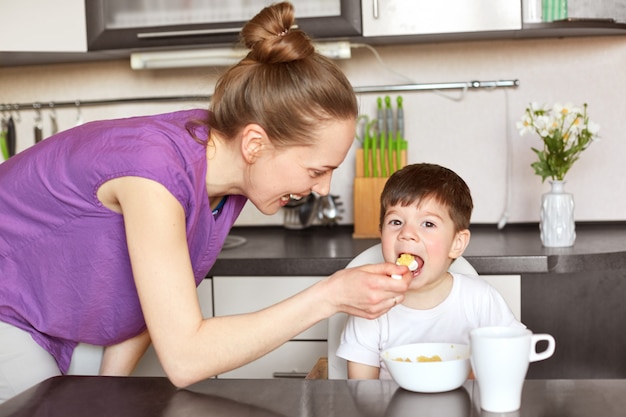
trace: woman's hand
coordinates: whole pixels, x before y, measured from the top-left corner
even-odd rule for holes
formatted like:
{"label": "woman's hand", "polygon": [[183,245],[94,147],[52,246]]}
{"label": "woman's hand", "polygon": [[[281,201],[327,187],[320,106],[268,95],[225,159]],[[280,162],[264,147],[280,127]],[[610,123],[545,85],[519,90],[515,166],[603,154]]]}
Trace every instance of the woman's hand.
{"label": "woman's hand", "polygon": [[[404,294],[407,290],[412,277],[407,267],[388,263],[370,264],[338,271],[323,282],[327,287],[328,295],[326,299],[331,303],[331,312],[329,316],[337,312],[343,312],[368,319],[373,319],[383,314],[396,305],[403,302]],[[391,278],[392,274],[403,275],[401,280]]]}

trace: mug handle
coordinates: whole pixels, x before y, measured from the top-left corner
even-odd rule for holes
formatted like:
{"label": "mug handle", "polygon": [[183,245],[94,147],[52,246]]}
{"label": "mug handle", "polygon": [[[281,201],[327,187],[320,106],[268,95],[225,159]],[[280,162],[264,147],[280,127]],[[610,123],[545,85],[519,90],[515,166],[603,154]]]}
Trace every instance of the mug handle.
{"label": "mug handle", "polygon": [[[552,356],[555,350],[555,340],[553,336],[548,334],[532,334],[531,341],[530,362],[532,362],[544,360]],[[539,341],[547,341],[548,345],[546,349],[540,353],[536,352],[536,346]]]}

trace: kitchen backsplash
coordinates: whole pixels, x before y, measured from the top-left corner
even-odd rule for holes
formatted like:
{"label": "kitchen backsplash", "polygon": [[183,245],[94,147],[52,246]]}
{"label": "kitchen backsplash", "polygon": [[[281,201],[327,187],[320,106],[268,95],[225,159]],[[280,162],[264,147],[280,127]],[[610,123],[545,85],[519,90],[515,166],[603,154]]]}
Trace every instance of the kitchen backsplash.
{"label": "kitchen backsplash", "polygon": [[[472,221],[476,223],[498,223],[506,209],[509,222],[538,222],[541,194],[548,191],[549,185],[535,175],[529,165],[535,159],[530,146],[540,146],[538,138],[528,136],[520,137],[514,125],[530,101],[550,103],[559,102],[588,103],[590,117],[601,126],[601,140],[586,151],[568,175],[566,190],[574,194],[576,204],[575,218],[582,221],[626,220],[626,187],[620,179],[625,172],[622,156],[626,154],[625,125],[622,105],[626,82],[623,71],[626,66],[626,36],[611,37],[509,40],[388,46],[377,48],[389,70],[378,62],[370,51],[364,48],[353,49],[353,59],[338,62],[355,86],[363,86],[424,83],[519,79],[520,87],[469,91],[462,97],[462,91],[418,92],[402,93],[405,116],[405,136],[408,143],[408,162],[431,162],[444,165],[456,171],[467,181],[472,191],[475,207]],[[216,68],[144,71],[133,72],[126,60],[75,64],[0,68],[0,103],[41,102],[44,136],[50,132],[50,110],[44,106],[48,101],[58,101],[197,94],[209,95],[220,71]],[[79,116],[83,121],[172,111],[185,108],[206,107],[206,102],[175,103],[130,104],[80,108],[56,110],[59,128],[64,129],[75,125]],[[331,193],[340,196],[345,210],[340,224],[353,224],[353,180],[355,173],[355,155],[358,145],[356,141],[345,161],[334,174]],[[21,111],[17,125],[18,152],[33,144],[34,111]],[[265,217],[248,204],[237,225],[279,225],[283,223],[283,213]],[[361,113],[375,117],[377,94],[360,94],[359,101]]]}

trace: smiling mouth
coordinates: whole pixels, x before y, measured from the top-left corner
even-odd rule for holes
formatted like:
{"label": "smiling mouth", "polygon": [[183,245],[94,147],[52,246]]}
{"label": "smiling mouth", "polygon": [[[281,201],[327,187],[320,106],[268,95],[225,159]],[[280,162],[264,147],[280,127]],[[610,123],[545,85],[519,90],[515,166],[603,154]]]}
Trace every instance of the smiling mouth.
{"label": "smiling mouth", "polygon": [[292,194],[287,194],[283,195],[280,199],[280,202],[281,206],[286,206],[294,207],[304,203],[304,199],[305,195],[301,194],[296,194],[290,193]]}

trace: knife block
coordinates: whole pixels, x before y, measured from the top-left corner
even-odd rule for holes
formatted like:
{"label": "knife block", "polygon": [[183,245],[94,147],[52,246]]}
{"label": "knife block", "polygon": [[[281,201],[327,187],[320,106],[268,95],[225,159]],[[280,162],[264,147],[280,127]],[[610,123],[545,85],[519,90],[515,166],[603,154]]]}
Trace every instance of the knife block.
{"label": "knife block", "polygon": [[[380,238],[379,228],[380,218],[380,196],[388,177],[364,177],[363,154],[363,149],[357,149],[356,154],[356,175],[354,181],[353,212],[354,216],[354,238]],[[401,166],[406,166],[406,151],[402,151],[401,158]]]}
{"label": "knife block", "polygon": [[355,177],[354,184],[354,229],[353,238],[380,238],[379,230],[380,214],[380,196],[388,177]]}

